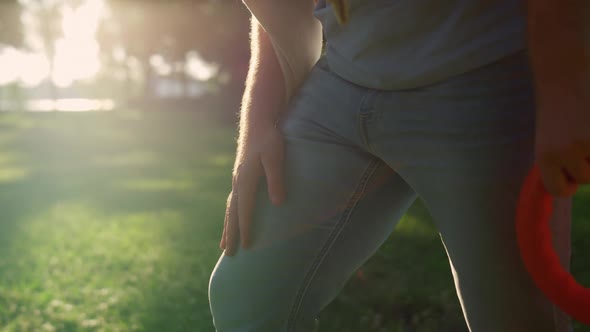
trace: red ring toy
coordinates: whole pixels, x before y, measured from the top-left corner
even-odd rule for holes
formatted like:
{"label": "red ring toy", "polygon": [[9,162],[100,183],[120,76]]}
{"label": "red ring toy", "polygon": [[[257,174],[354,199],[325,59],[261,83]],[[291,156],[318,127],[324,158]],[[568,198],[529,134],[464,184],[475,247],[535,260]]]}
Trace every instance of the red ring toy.
{"label": "red ring toy", "polygon": [[562,310],[576,320],[590,326],[590,289],[582,286],[576,282],[572,275],[563,268],[558,257],[553,248],[549,220],[552,214],[552,196],[548,193],[543,184],[538,166],[534,166],[528,175],[522,188],[516,214],[516,227],[518,242],[522,259],[529,273],[537,286],[545,295],[549,299]]}

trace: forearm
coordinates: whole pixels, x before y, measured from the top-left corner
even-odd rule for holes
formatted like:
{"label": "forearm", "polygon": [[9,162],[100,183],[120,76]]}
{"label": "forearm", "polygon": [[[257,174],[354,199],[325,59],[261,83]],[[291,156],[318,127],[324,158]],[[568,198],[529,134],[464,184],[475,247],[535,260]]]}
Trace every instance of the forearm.
{"label": "forearm", "polygon": [[271,41],[268,35],[254,17],[252,18],[251,41],[251,57],[245,90],[242,100],[242,104],[240,118],[240,141],[246,140],[252,131],[265,126],[272,126],[276,122],[284,108],[285,100],[285,88],[283,74]]}
{"label": "forearm", "polygon": [[589,69],[587,49],[588,45],[585,34],[586,25],[590,23],[585,21],[588,17],[585,0],[527,0],[528,20],[528,33],[531,64],[534,74],[539,110],[559,111],[567,108],[567,103],[578,103],[588,93]]}

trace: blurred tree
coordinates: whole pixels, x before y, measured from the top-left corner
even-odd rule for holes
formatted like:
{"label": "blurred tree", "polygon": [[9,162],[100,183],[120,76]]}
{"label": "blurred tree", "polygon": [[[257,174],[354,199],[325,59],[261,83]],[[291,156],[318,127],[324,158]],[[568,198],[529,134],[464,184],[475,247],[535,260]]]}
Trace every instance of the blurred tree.
{"label": "blurred tree", "polygon": [[249,58],[249,47],[248,26],[249,13],[240,1],[232,0],[224,1],[177,1],[167,6],[170,11],[164,23],[168,42],[165,56],[170,62],[177,63],[185,62],[188,52],[195,51],[208,62],[218,64],[222,72],[230,73],[230,82],[237,82],[241,86],[245,77],[244,65],[246,70]]}
{"label": "blurred tree", "polygon": [[[130,60],[134,59],[140,64],[143,75],[143,99],[151,99],[153,94],[152,83],[154,76],[154,70],[150,63],[151,56],[160,53],[165,41],[165,31],[161,24],[164,17],[162,10],[166,6],[163,2],[148,0],[109,0],[110,16],[101,22],[97,37],[99,41],[104,58],[111,64],[118,64],[124,69],[127,83],[131,85],[131,75]],[[123,52],[123,59],[117,59],[117,51]],[[128,86],[128,92],[132,87]]]}
{"label": "blurred tree", "polygon": [[[21,19],[22,6],[17,0],[0,0],[0,46],[4,45],[19,48],[23,47],[24,43],[23,29]],[[0,111],[5,107],[9,107],[6,102],[9,100],[14,101],[18,95],[16,92],[20,91],[15,83],[11,83],[6,86],[0,85]]]}
{"label": "blurred tree", "polygon": [[56,41],[58,37],[60,37],[62,32],[60,26],[62,19],[59,4],[56,2],[50,2],[42,0],[36,0],[40,5],[37,13],[39,16],[40,27],[39,31],[42,38],[45,52],[49,61],[49,86],[51,90],[51,96],[53,100],[57,100],[58,96],[58,93],[56,85],[53,79],[55,71],[56,49]]}
{"label": "blurred tree", "polygon": [[49,73],[48,84],[51,96],[54,101],[58,98],[58,90],[53,79],[55,71],[56,49],[56,45],[57,39],[63,36],[63,31],[61,27],[63,16],[63,9],[65,4],[72,5],[79,4],[80,0],[20,0],[26,7],[28,13],[33,17],[32,24],[28,28],[32,29],[41,38],[42,44],[42,48],[45,53],[49,63]]}
{"label": "blurred tree", "polygon": [[21,20],[22,7],[18,0],[0,0],[0,44],[6,44],[18,48],[22,47],[24,43],[23,32],[23,28]]}
{"label": "blurred tree", "polygon": [[201,22],[195,22],[193,29],[188,33],[192,36],[193,44],[206,61],[219,63],[223,73],[229,74],[229,86],[239,92],[240,97],[248,67],[250,53],[249,28],[250,13],[240,0],[226,0],[224,1],[207,1],[202,12]]}
{"label": "blurred tree", "polygon": [[[154,55],[161,55],[183,83],[185,93],[190,79],[187,75],[186,65],[188,52],[195,51],[207,61],[217,64],[221,69],[217,81],[226,84],[223,98],[224,102],[239,102],[247,69],[249,58],[249,14],[242,2],[238,0],[108,0],[111,16],[103,21],[99,30],[99,39],[104,56],[110,64],[127,63],[129,58],[135,59],[140,63],[144,73],[144,98],[150,98],[152,91],[150,84],[155,74],[149,59]],[[124,50],[125,60],[113,60],[117,49]],[[230,78],[224,83],[222,77]]]}

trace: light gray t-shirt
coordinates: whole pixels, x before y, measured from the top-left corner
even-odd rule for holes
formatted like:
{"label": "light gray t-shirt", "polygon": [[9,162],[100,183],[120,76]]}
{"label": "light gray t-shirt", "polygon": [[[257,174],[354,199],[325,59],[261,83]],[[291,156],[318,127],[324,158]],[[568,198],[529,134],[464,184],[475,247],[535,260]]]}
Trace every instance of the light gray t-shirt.
{"label": "light gray t-shirt", "polygon": [[314,13],[323,26],[326,43],[326,57],[331,70],[343,78],[357,84],[374,89],[395,90],[414,88],[429,85],[477,68],[524,49],[526,45],[526,19],[524,2],[519,0],[350,0],[350,21],[345,25],[339,25],[333,12],[324,0],[319,0]]}

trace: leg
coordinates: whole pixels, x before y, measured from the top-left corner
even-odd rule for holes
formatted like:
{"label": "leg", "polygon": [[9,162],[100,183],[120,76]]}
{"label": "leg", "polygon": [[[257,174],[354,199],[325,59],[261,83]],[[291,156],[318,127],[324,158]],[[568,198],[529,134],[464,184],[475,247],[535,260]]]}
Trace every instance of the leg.
{"label": "leg", "polygon": [[358,88],[329,77],[327,72],[317,68],[302,90],[282,127],[286,142],[286,158],[285,165],[287,201],[279,207],[271,205],[263,182],[257,194],[257,205],[254,218],[253,248],[239,252],[233,257],[221,256],[212,274],[210,282],[210,304],[217,332],[247,332],[312,331],[318,314],[339,292],[348,278],[369,258],[386,239],[399,219],[416,198],[415,193],[403,180],[381,161],[355,145],[356,119],[350,106],[359,104],[338,98],[335,102],[325,103],[326,96],[335,96],[333,90],[354,98]]}
{"label": "leg", "polygon": [[[476,185],[483,178],[469,173],[462,182],[441,181],[441,185],[452,189],[452,193],[425,189],[423,196],[427,206],[440,230],[452,270],[458,295],[461,302],[467,324],[472,332],[489,331],[534,331],[563,332],[568,331],[568,319],[549,303],[534,285],[521,262],[517,245],[513,219],[517,200],[510,194],[517,191],[517,180],[495,179],[497,184],[490,183],[495,180],[490,177],[488,184]],[[555,237],[556,248],[567,264],[569,248],[569,236]],[[560,230],[559,235],[564,235],[569,227],[569,220],[557,213],[552,220],[552,228]],[[566,200],[559,200],[554,203],[556,211],[569,212],[570,202]]]}
{"label": "leg", "polygon": [[[452,194],[427,189],[423,193],[427,206],[439,228],[449,259],[455,281],[457,291],[470,331],[476,332],[485,331],[533,331],[564,332],[570,330],[568,318],[546,300],[532,282],[520,259],[514,228],[514,216],[516,209],[516,200],[512,194],[518,190],[518,179],[497,179],[489,178],[487,184],[476,184],[483,179],[481,174],[466,174],[461,182],[441,181],[441,185],[452,188]],[[571,199],[554,200],[555,213],[550,223],[554,232],[554,246],[562,258],[565,267],[569,269],[569,236]]]}
{"label": "leg", "polygon": [[[440,231],[451,265],[457,291],[469,329],[473,332],[501,331],[506,332],[563,332],[569,329],[568,319],[546,300],[530,279],[521,261],[516,239],[514,217],[520,187],[533,162],[534,132],[534,101],[525,54],[512,56],[497,63],[431,87],[391,95],[382,101],[385,110],[380,115],[381,123],[390,126],[388,132],[375,127],[373,139],[377,153],[398,171],[423,199]],[[569,261],[569,200],[555,201],[556,209],[553,225],[560,230],[556,242],[556,248],[565,262]]]}

